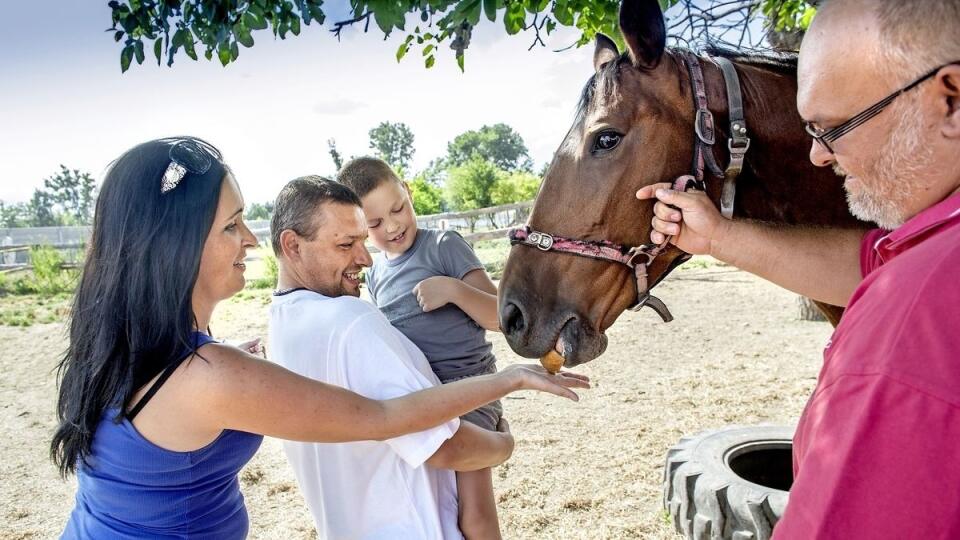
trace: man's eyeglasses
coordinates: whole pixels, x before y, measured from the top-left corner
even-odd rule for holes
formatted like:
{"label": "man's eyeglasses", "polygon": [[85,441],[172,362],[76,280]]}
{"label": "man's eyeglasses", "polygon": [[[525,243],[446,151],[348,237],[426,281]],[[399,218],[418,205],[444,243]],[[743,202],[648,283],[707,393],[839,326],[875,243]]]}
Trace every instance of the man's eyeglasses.
{"label": "man's eyeglasses", "polygon": [[805,122],[805,128],[808,134],[821,144],[831,153],[835,153],[830,144],[878,115],[898,97],[916,87],[938,73],[940,69],[949,65],[960,64],[960,61],[954,61],[939,66],[902,88],[896,91],[838,126],[824,130],[809,122]]}

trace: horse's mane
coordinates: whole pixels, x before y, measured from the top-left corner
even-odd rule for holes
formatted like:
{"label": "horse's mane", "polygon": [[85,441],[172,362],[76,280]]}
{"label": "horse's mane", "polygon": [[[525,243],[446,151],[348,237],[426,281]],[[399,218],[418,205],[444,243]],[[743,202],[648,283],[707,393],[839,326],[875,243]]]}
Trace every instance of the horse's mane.
{"label": "horse's mane", "polygon": [[[797,65],[797,54],[792,52],[745,50],[732,49],[718,45],[711,44],[704,47],[701,53],[706,55],[726,58],[736,63],[748,65],[784,74],[796,75]],[[619,68],[622,63],[630,61],[627,52],[623,52],[617,60],[608,62],[588,80],[583,89],[576,109],[573,126],[581,126],[589,107],[598,91],[604,96],[608,96],[615,91],[618,79]],[[668,52],[677,52],[685,50],[678,48],[669,48]]]}
{"label": "horse's mane", "polygon": [[629,62],[628,54],[624,51],[618,59],[609,62],[603,65],[600,70],[590,77],[583,89],[575,112],[573,126],[578,126],[582,125],[589,107],[593,100],[594,96],[598,89],[603,96],[609,96],[614,90],[617,83],[619,69],[619,65],[623,62]]}
{"label": "horse's mane", "polygon": [[796,74],[797,66],[797,53],[791,52],[744,50],[731,49],[718,45],[707,45],[702,52],[708,55],[726,58],[734,62],[791,74]]}

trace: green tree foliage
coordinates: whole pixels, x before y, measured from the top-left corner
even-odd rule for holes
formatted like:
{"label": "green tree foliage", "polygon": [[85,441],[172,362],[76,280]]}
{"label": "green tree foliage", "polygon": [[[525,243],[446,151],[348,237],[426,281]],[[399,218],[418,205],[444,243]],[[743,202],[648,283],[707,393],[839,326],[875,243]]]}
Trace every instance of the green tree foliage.
{"label": "green tree foliage", "polygon": [[44,186],[35,190],[29,202],[11,204],[0,201],[0,227],[41,227],[71,225],[89,225],[92,221],[96,189],[95,182],[91,175],[60,165],[60,171],[44,180]]}
{"label": "green tree foliage", "polygon": [[264,203],[251,203],[247,208],[244,215],[244,220],[269,220],[272,216],[274,208],[274,204],[271,200]]}
{"label": "green tree foliage", "polygon": [[54,199],[49,193],[41,189],[35,190],[31,199],[27,206],[27,225],[33,227],[42,227],[55,226],[63,224],[61,218],[56,212]]}
{"label": "green tree foliage", "polygon": [[447,173],[447,167],[446,160],[442,157],[431,160],[426,167],[416,176],[423,178],[424,181],[435,187],[440,187],[444,185]]}
{"label": "green tree foliage", "polygon": [[339,172],[343,165],[343,160],[342,156],[337,148],[335,139],[332,138],[327,141],[329,152],[331,158],[334,163],[336,171]]}
{"label": "green tree foliage", "polygon": [[450,208],[456,211],[461,211],[484,208],[493,205],[492,198],[493,189],[499,180],[505,176],[504,172],[493,163],[479,155],[475,154],[463,164],[449,169],[446,184],[446,200]]}
{"label": "green tree foliage", "polygon": [[271,289],[276,287],[279,273],[277,260],[273,253],[265,253],[263,257],[264,272],[263,276],[251,281],[249,284],[250,288],[259,289]]}
{"label": "green tree foliage", "polygon": [[[426,68],[432,68],[443,45],[448,44],[461,70],[464,66],[464,53],[470,43],[474,30],[483,18],[496,23],[509,35],[523,34],[532,39],[531,47],[544,44],[543,37],[562,27],[574,28],[581,34],[573,45],[581,46],[592,41],[597,32],[611,36],[623,47],[618,28],[619,0],[351,0],[350,17],[333,23],[331,30],[338,39],[343,28],[358,24],[366,31],[373,26],[387,37],[395,31],[405,32],[406,36],[396,52],[398,62],[417,46]],[[299,35],[303,25],[324,24],[326,16],[320,0],[171,0],[111,0],[108,4],[111,10],[113,39],[122,45],[120,56],[121,71],[127,71],[133,60],[142,65],[151,49],[158,65],[165,61],[169,67],[180,50],[194,61],[198,59],[198,47],[209,61],[215,56],[224,65],[238,59],[240,47],[253,47],[253,33],[269,30],[274,38],[285,39],[288,34]],[[746,28],[748,22],[759,14],[764,14],[768,28],[780,29],[805,28],[812,17],[814,0],[744,0],[736,3],[726,0],[660,0],[661,9],[675,7],[670,30],[686,42],[709,39],[714,24],[724,31],[734,24]]]}
{"label": "green tree foliage", "polygon": [[528,172],[523,171],[519,171],[511,174],[502,176],[493,187],[491,193],[491,203],[496,206],[526,201],[534,199],[538,192],[542,179],[540,177]]}
{"label": "green tree foliage", "polygon": [[427,181],[423,175],[419,175],[408,183],[413,201],[414,211],[419,215],[428,215],[442,212],[443,193],[441,189]]}
{"label": "green tree foliage", "polygon": [[28,226],[28,222],[29,218],[27,205],[23,203],[6,203],[0,200],[0,227],[7,228],[24,227]]}
{"label": "green tree foliage", "polygon": [[94,201],[96,196],[95,181],[89,173],[82,173],[76,169],[71,170],[61,164],[61,170],[56,174],[44,180],[44,191],[51,201],[59,207],[63,224],[74,225],[86,225],[92,223]]}
{"label": "green tree foliage", "polygon": [[414,152],[414,136],[408,125],[401,122],[394,123],[388,122],[382,122],[377,126],[369,131],[369,147],[375,151],[376,156],[385,161],[393,167],[403,172],[408,171]]}
{"label": "green tree foliage", "polygon": [[467,163],[473,156],[478,155],[493,162],[499,168],[507,171],[524,170],[531,171],[532,163],[528,151],[521,136],[509,126],[501,123],[490,126],[486,125],[477,130],[468,131],[459,135],[448,144],[447,165],[455,167]]}

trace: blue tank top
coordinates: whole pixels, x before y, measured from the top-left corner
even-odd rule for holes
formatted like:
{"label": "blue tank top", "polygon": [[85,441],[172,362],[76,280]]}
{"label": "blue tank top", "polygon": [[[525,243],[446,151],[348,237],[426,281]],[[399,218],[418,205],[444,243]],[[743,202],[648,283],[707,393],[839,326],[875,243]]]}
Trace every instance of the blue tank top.
{"label": "blue tank top", "polygon": [[[61,539],[115,538],[122,539],[163,538],[244,539],[248,530],[248,519],[237,477],[239,470],[254,456],[262,441],[263,436],[225,429],[212,443],[203,448],[187,452],[170,451],[159,447],[144,438],[126,417],[119,423],[113,421],[121,411],[118,407],[104,410],[94,436],[90,456],[77,467],[78,487],[75,506]],[[194,333],[196,348],[214,340],[205,334]]]}

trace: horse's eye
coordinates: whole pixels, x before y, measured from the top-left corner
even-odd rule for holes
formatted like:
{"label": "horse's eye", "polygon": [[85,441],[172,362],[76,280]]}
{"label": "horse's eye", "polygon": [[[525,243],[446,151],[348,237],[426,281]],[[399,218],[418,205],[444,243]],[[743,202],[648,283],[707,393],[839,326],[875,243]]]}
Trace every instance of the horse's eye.
{"label": "horse's eye", "polygon": [[620,142],[622,138],[622,135],[614,131],[603,131],[597,135],[594,144],[593,151],[609,151],[616,147]]}

